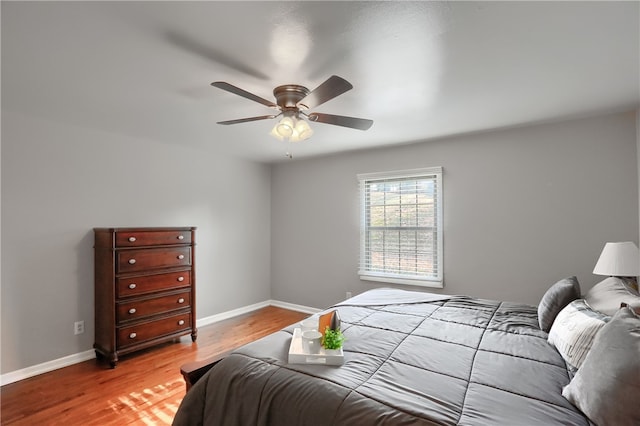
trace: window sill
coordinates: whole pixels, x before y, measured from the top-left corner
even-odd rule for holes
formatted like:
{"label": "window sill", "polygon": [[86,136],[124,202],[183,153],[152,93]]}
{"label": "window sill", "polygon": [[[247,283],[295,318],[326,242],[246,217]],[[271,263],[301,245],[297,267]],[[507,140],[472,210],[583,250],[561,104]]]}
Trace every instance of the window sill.
{"label": "window sill", "polygon": [[382,276],[370,275],[366,275],[360,274],[360,280],[366,281],[370,281],[383,282],[393,284],[409,285],[425,287],[434,288],[444,288],[443,281],[434,281],[415,279],[398,278]]}

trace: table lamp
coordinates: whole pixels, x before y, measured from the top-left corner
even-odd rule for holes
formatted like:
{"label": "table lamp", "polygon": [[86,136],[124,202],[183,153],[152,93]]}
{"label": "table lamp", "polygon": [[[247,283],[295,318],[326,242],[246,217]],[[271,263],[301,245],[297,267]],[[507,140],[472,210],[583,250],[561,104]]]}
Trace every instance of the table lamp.
{"label": "table lamp", "polygon": [[625,282],[636,290],[638,290],[637,276],[640,275],[640,253],[638,247],[632,242],[607,242],[605,245],[593,271],[597,275],[603,275],[617,277],[623,279]]}

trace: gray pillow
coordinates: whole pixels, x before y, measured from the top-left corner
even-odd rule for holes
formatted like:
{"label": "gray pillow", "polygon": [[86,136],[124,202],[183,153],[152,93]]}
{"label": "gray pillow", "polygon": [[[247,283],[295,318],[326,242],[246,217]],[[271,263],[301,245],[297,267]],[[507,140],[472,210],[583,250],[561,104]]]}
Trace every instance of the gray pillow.
{"label": "gray pillow", "polygon": [[540,329],[548,333],[558,313],[571,302],[580,297],[580,287],[577,278],[574,276],[563,279],[557,282],[546,291],[541,300],[538,306],[538,318]]}
{"label": "gray pillow", "polygon": [[619,278],[613,277],[609,277],[597,284],[587,292],[584,298],[589,306],[593,309],[607,315],[612,316],[617,312],[623,302],[628,304],[633,307],[640,307],[640,294],[630,287],[626,285],[625,281]]}
{"label": "gray pillow", "polygon": [[562,395],[581,410],[590,420],[598,425],[640,425],[640,411],[638,403],[640,392],[640,319],[629,307],[622,307],[601,330],[598,334],[590,351],[587,355],[581,367],[568,385],[563,388]]}

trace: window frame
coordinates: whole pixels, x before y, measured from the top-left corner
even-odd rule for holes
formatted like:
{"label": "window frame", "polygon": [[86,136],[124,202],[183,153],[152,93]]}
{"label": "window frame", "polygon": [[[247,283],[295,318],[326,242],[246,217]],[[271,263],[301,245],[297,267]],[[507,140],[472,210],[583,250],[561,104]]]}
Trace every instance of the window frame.
{"label": "window frame", "polygon": [[[420,286],[434,288],[444,288],[443,241],[443,188],[442,167],[429,167],[425,168],[395,171],[358,174],[360,205],[360,249],[358,273],[361,280],[383,282],[397,284]],[[408,179],[419,179],[426,178],[435,181],[436,192],[435,197],[436,206],[435,210],[436,250],[437,273],[432,276],[421,275],[417,276],[408,274],[373,271],[367,269],[367,257],[368,253],[367,242],[367,237],[369,225],[367,221],[367,185],[373,182],[378,181]],[[391,226],[387,228],[397,228]]]}

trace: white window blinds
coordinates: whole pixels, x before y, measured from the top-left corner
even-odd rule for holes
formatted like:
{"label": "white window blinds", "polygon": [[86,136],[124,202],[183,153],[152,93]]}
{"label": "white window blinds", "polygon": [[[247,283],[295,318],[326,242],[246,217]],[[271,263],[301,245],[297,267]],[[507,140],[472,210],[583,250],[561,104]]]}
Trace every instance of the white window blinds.
{"label": "white window blinds", "polygon": [[359,175],[361,202],[361,241],[359,275],[361,279],[435,287],[442,287],[443,278],[442,257],[443,240],[442,231],[442,167],[429,168],[396,172],[364,174]]}

